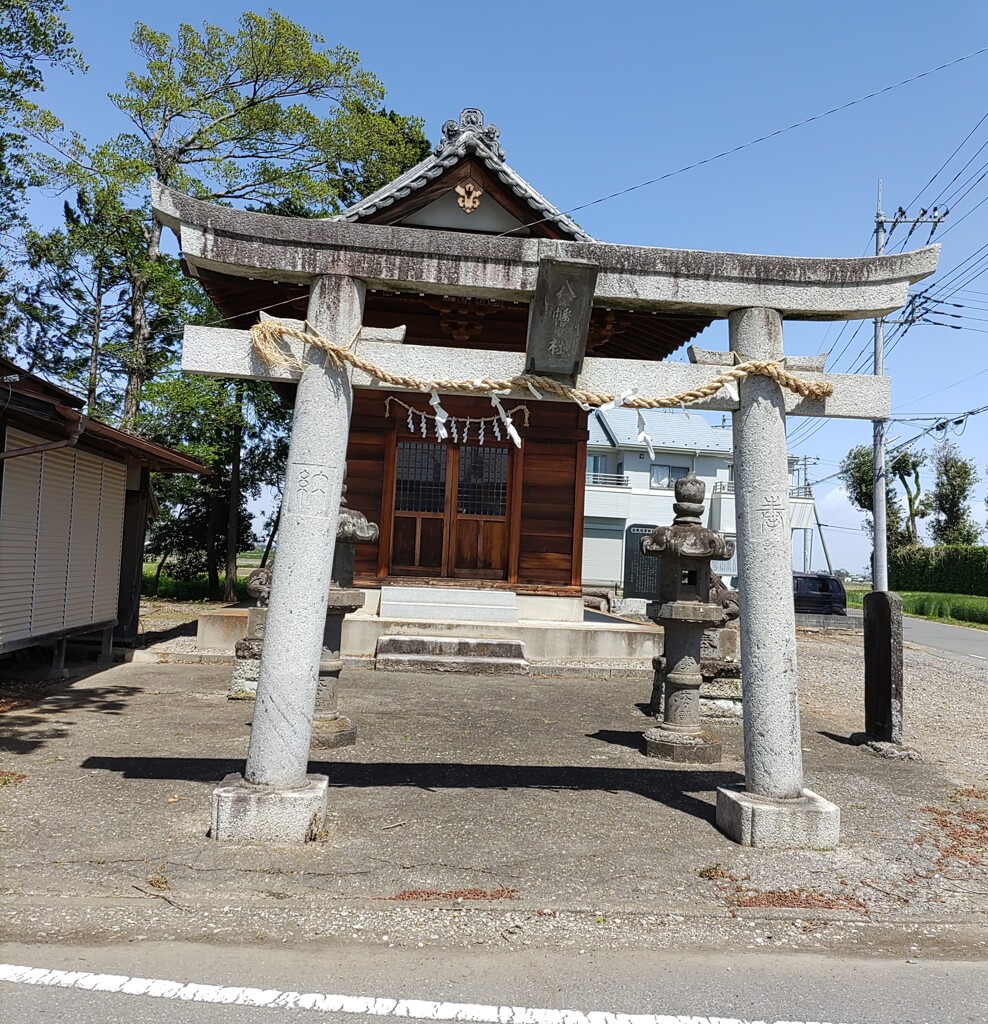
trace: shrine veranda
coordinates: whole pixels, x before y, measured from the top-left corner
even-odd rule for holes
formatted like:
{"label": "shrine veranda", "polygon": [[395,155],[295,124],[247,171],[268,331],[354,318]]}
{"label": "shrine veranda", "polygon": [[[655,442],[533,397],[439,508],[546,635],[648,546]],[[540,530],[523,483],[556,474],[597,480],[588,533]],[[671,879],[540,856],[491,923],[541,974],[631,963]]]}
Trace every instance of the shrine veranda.
{"label": "shrine veranda", "polygon": [[[784,355],[784,320],[863,320],[902,307],[910,285],[936,270],[937,246],[886,257],[826,260],[598,244],[557,218],[525,237],[373,221],[395,203],[344,219],[306,220],[247,213],[198,201],[155,185],[154,214],[177,234],[187,272],[203,282],[232,327],[188,327],[182,351],[186,372],[271,381],[295,404],[285,495],[245,778],[230,776],[214,797],[213,836],[227,839],[304,840],[325,814],[326,777],[307,775],[312,716],[341,489],[346,468],[349,503],[382,526],[380,543],[358,554],[356,583],[370,587],[400,578],[578,597],[587,409],[559,396],[523,388],[496,396],[513,419],[515,442],[489,394],[452,395],[399,387],[332,361],[316,346],[285,339],[301,370],[269,365],[257,355],[249,331],[259,309],[355,351],[381,372],[427,381],[505,379],[532,372],[620,397],[669,395],[706,385],[730,364],[755,360],[780,363],[802,380],[833,384],[829,398],[803,398],[764,376],[750,376],[695,404],[695,408],[733,413],[744,694],[746,786],[718,792],[718,824],[732,839],[749,845],[830,847],[839,840],[839,809],[803,788],[788,512],[787,415],[880,419],[889,416],[890,384],[886,377],[827,374],[821,361]],[[691,365],[660,360],[715,318],[729,320],[730,352],[694,352]],[[476,134],[463,159],[481,179]],[[410,475],[407,468],[428,455],[430,472]],[[397,497],[396,465],[407,485]],[[432,203],[446,193],[433,182]]]}

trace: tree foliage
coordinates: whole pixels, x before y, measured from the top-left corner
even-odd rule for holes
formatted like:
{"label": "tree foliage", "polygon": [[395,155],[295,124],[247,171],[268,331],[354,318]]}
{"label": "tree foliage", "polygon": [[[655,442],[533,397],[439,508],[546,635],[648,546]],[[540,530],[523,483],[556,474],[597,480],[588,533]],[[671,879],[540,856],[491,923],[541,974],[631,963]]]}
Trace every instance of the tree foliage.
{"label": "tree foliage", "polygon": [[0,124],[4,125],[0,138],[0,213],[3,229],[8,232],[12,225],[21,223],[23,215],[22,197],[24,189],[33,182],[27,150],[27,140],[22,130],[23,116],[33,109],[30,97],[44,88],[44,71],[46,67],[60,67],[71,71],[83,68],[81,57],[72,44],[72,38],[62,17],[66,9],[64,0],[4,0],[0,7]]}
{"label": "tree foliage", "polygon": [[[83,68],[81,57],[72,44],[72,38],[62,18],[65,8],[64,0],[4,0],[0,5],[0,337],[17,337],[25,345],[41,333],[53,314],[42,290],[20,280],[13,262],[20,253],[20,237],[25,225],[25,194],[28,188],[41,182],[32,162],[24,121],[39,109],[33,105],[32,96],[44,89],[44,72],[47,67],[60,67],[71,71]],[[0,351],[16,355],[22,354],[17,346],[2,344]]]}
{"label": "tree foliage", "polygon": [[[0,264],[0,315],[5,351],[30,369],[46,368],[88,395],[89,411],[203,460],[213,473],[201,479],[159,477],[155,483],[161,513],[151,532],[151,551],[179,560],[181,573],[206,571],[215,597],[224,562],[228,595],[235,574],[235,552],[254,543],[247,503],[265,487],[280,490],[287,447],[287,413],[267,384],[183,378],[175,363],[184,324],[223,322],[196,282],[185,278],[150,211],[148,183],[151,178],[204,199],[292,217],[335,213],[397,177],[429,151],[420,121],[384,107],[384,87],[350,48],[327,45],[324,38],[276,12],[242,14],[233,27],[180,25],[173,34],[138,22],[131,37],[137,65],[109,100],[130,123],[125,131],[104,140],[87,140],[29,99],[41,87],[43,62],[69,68],[82,66],[62,20],[63,0],[0,0],[0,105],[17,105],[16,138],[8,131],[0,141],[0,157],[17,143],[24,186],[41,181],[66,193],[62,222],[52,229],[27,232],[22,253],[23,280],[6,290]],[[41,146],[28,161],[27,140]]]}
{"label": "tree foliage", "polygon": [[356,52],[341,46],[326,47],[324,38],[272,10],[267,16],[245,12],[232,32],[206,22],[201,29],[182,23],[174,37],[138,22],[131,42],[144,67],[127,75],[124,89],[109,98],[131,122],[131,129],[92,147],[49,118],[39,118],[33,127],[58,155],[46,164],[51,180],[114,190],[121,200],[146,211],[144,249],[129,260],[130,330],[122,424],[126,430],[138,426],[143,388],[152,377],[156,339],[147,306],[161,256],[161,227],[147,211],[147,182],[150,177],[188,193],[216,201],[295,205],[329,213],[391,179],[422,157],[426,144],[419,121],[382,108],[384,91],[379,79],[361,66]]}
{"label": "tree foliage", "polygon": [[935,483],[932,495],[932,518],[930,532],[935,543],[939,545],[976,545],[982,534],[981,526],[974,520],[969,503],[973,495],[974,487],[979,480],[974,460],[962,458],[956,445],[945,439],[935,449],[933,459],[935,474]]}
{"label": "tree foliage", "polygon": [[[874,496],[874,469],[873,450],[871,446],[861,445],[851,449],[841,462],[838,475],[846,490],[851,503],[866,515],[866,529],[873,536],[874,526],[872,517]],[[886,483],[886,506],[887,546],[891,550],[914,543],[906,515],[898,498],[895,488]],[[898,472],[894,462],[889,468],[901,478],[909,475],[911,464],[904,461],[898,465]],[[918,480],[912,501],[919,503]]]}

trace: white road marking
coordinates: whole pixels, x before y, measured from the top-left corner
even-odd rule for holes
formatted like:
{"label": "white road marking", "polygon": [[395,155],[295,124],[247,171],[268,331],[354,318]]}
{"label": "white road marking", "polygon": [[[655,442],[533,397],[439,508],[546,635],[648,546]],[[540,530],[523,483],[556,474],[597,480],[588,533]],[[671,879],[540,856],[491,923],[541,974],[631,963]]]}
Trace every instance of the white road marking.
{"label": "white road marking", "polygon": [[[688,1015],[636,1014],[443,1002],[326,994],[189,983],[165,980],[0,964],[0,981],[13,983],[219,1004],[304,1010],[326,1013],[342,1013],[432,1021],[459,1021],[477,1024],[768,1024],[764,1021]],[[778,1021],[774,1024],[823,1024],[819,1022]]]}

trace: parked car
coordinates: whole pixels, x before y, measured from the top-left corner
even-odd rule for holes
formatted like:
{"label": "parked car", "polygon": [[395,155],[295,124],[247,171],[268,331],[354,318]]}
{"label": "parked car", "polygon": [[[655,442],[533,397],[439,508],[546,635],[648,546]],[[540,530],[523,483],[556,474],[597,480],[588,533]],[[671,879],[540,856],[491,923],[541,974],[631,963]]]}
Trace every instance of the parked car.
{"label": "parked car", "polygon": [[797,613],[832,615],[846,615],[846,593],[843,585],[838,577],[822,573],[793,573],[793,586],[795,609]]}
{"label": "parked car", "polygon": [[[840,578],[824,573],[797,573],[793,572],[793,589],[795,609],[796,613],[846,615],[846,593]],[[738,576],[731,576],[728,584],[733,590],[738,590],[740,581]]]}

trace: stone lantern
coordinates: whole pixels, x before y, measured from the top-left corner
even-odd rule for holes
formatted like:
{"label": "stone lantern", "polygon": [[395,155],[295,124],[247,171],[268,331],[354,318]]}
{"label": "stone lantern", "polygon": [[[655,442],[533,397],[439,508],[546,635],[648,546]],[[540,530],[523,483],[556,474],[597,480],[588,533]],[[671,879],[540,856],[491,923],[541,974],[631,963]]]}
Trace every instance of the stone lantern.
{"label": "stone lantern", "polygon": [[356,742],[356,727],[348,717],[338,714],[338,690],[340,673],[342,669],[342,629],[345,616],[363,606],[365,595],[353,586],[356,543],[374,543],[379,537],[379,525],[368,521],[362,513],[349,507],[346,498],[346,486],[344,482],[334,554],[331,588],[329,593],[313,723],[311,750],[331,749],[351,745]]}
{"label": "stone lantern", "polygon": [[658,664],[663,703],[661,724],[644,732],[645,755],[677,762],[714,763],[721,759],[720,740],[702,727],[700,722],[701,646],[704,631],[725,622],[725,608],[713,598],[710,561],[732,558],[735,544],[720,533],[703,526],[705,485],[691,472],[676,483],[673,525],[658,527],[640,543],[644,555],[661,558],[658,600],[649,603],[646,610],[648,617],[664,628],[664,657]]}
{"label": "stone lantern", "polygon": [[[328,598],[313,724],[311,748],[320,750],[352,745],[356,740],[356,730],[353,721],[338,712],[338,686],[342,663],[342,629],[345,616],[363,606],[364,594],[353,586],[356,543],[374,543],[379,537],[379,526],[368,521],[364,515],[348,506],[344,484],[335,546],[331,587]],[[248,593],[258,604],[249,610],[247,636],[236,644],[236,660],[229,698],[254,700],[256,692],[272,574],[272,565],[252,571],[247,582]]]}

